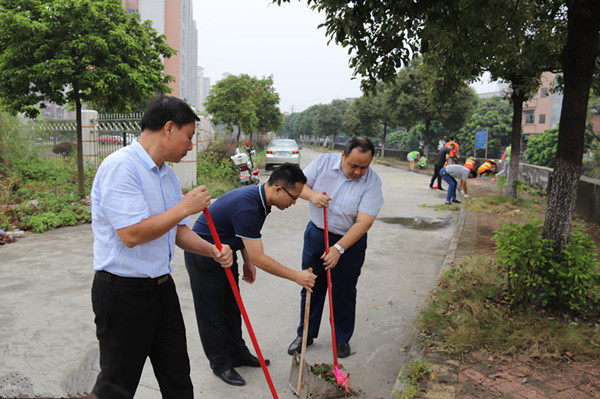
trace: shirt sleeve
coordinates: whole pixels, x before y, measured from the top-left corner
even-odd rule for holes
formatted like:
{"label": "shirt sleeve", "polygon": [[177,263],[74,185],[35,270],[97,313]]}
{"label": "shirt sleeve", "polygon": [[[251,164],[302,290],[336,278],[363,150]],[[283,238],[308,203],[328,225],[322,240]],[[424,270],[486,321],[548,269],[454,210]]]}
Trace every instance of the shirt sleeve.
{"label": "shirt sleeve", "polygon": [[313,188],[315,182],[320,172],[323,168],[322,166],[324,158],[323,159],[324,155],[320,155],[310,163],[303,171],[307,179],[307,183],[308,187]]}
{"label": "shirt sleeve", "polygon": [[253,239],[262,239],[261,230],[264,220],[265,219],[258,214],[258,211],[252,210],[245,210],[232,216],[232,222],[234,230],[235,236],[242,238]]}
{"label": "shirt sleeve", "polygon": [[102,178],[103,182],[100,186],[100,196],[101,194],[100,206],[115,230],[136,224],[146,219],[151,215],[143,194],[143,189],[132,168],[127,167],[122,163],[110,163],[105,166]]}
{"label": "shirt sleeve", "polygon": [[374,173],[368,181],[364,194],[361,199],[358,209],[359,212],[363,212],[372,215],[376,216],[379,212],[384,203],[382,192],[382,184],[380,178],[375,173],[370,171],[369,173]]}

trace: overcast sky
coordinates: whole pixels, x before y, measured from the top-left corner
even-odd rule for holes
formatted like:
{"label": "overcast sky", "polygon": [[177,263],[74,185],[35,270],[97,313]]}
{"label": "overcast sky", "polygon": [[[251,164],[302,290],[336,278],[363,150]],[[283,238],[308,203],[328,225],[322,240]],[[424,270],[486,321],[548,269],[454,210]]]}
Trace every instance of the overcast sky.
{"label": "overcast sky", "polygon": [[[348,65],[349,58],[347,50],[333,43],[328,45],[324,29],[316,27],[324,21],[324,16],[308,8],[305,1],[292,0],[279,6],[268,0],[194,0],[193,9],[198,32],[198,65],[204,67],[204,76],[211,78],[211,84],[221,79],[225,72],[235,75],[245,73],[255,77],[273,76],[275,89],[280,96],[280,109],[284,112],[300,112],[315,104],[329,104],[332,100],[361,96],[360,78],[352,80],[352,70]],[[487,87],[477,86],[478,91],[495,91],[495,85]]]}

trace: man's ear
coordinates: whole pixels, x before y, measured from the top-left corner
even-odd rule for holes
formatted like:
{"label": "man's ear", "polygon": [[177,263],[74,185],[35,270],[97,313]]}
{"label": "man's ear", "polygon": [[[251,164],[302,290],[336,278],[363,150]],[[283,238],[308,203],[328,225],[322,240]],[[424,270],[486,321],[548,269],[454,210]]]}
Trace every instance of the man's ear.
{"label": "man's ear", "polygon": [[165,133],[170,134],[173,128],[175,122],[169,121],[165,123],[164,128]]}

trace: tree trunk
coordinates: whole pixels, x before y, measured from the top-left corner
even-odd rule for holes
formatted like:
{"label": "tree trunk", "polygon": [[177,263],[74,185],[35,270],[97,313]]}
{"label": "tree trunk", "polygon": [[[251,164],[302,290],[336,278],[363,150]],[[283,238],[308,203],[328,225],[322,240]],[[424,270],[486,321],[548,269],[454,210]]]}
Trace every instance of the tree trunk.
{"label": "tree trunk", "polygon": [[237,128],[238,126],[238,131],[236,139],[236,143],[237,142],[239,143],[240,138],[241,134],[241,129],[238,125]]}
{"label": "tree trunk", "polygon": [[[518,196],[515,188],[515,183],[519,178],[520,147],[521,141],[522,112],[525,95],[521,90],[517,89],[512,92],[511,98],[513,109],[512,129],[511,148],[511,157],[509,171],[507,178],[507,196],[515,198]],[[513,88],[518,88],[520,83],[512,81]]]}
{"label": "tree trunk", "polygon": [[568,29],[567,40],[561,56],[564,78],[564,93],[560,123],[555,166],[551,182],[546,216],[544,226],[543,237],[554,240],[554,250],[557,255],[561,254],[568,241],[572,226],[578,187],[581,172],[585,125],[590,88],[597,54],[600,31],[600,9],[597,0],[568,1]]}
{"label": "tree trunk", "polygon": [[384,157],[385,155],[385,147],[387,132],[387,123],[384,123],[383,128],[383,136],[381,153],[381,157]]}
{"label": "tree trunk", "polygon": [[82,108],[79,90],[77,80],[73,84],[73,90],[75,102],[76,110],[76,126],[77,166],[77,185],[78,195],[82,198],[85,194],[85,176],[83,160],[82,126],[82,116],[81,114]]}

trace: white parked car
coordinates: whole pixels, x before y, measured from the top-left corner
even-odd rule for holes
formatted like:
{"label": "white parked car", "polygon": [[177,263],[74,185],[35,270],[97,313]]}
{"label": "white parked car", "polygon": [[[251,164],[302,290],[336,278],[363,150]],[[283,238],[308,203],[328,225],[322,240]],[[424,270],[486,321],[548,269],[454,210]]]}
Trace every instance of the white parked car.
{"label": "white parked car", "polygon": [[300,153],[299,148],[295,140],[291,139],[275,139],[271,141],[266,149],[265,169],[268,170],[272,169],[274,165],[280,165],[288,162],[300,165]]}

